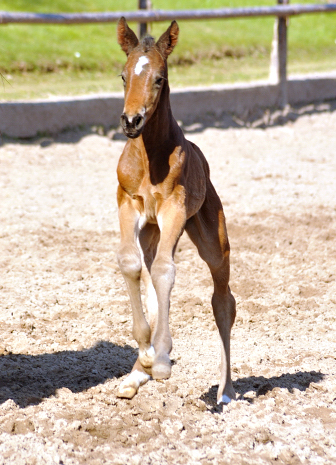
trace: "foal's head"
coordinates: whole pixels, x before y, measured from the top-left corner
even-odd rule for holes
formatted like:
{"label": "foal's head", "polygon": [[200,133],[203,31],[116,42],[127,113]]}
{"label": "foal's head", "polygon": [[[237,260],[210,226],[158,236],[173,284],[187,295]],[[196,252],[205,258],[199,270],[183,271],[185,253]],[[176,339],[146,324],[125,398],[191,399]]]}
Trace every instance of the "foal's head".
{"label": "foal's head", "polygon": [[125,102],[123,114],[121,116],[121,123],[124,133],[131,138],[135,138],[140,135],[146,123],[156,109],[163,87],[168,86],[167,81],[167,58],[173,50],[177,42],[179,30],[177,23],[173,21],[165,33],[159,39],[156,43],[152,37],[148,36],[139,41],[135,34],[129,27],[124,17],[119,20],[117,30],[118,38],[118,42],[127,56],[127,61],[121,75],[125,90]]}

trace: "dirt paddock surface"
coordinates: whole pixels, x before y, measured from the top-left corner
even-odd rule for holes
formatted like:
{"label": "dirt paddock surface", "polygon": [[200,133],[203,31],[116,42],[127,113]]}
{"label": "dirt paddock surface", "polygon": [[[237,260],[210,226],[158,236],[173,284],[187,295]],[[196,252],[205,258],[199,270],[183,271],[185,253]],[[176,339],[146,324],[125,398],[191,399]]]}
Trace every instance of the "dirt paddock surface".
{"label": "dirt paddock surface", "polygon": [[326,104],[282,123],[261,128],[193,126],[187,129],[187,137],[202,148],[210,164],[213,182],[223,202],[227,220],[232,252],[231,287],[237,301],[237,318],[232,333],[232,373],[238,400],[224,407],[216,407],[216,392],[219,376],[219,340],[210,305],[212,283],[206,265],[198,258],[195,248],[184,235],[176,252],[177,274],[172,300],[170,321],[174,344],[172,377],[164,382],[149,381],[131,401],[116,398],[116,390],[136,359],[136,345],[132,338],[129,300],[115,257],[119,239],[116,202],[116,164],[125,142],[96,134],[67,133],[57,137],[25,142],[4,141],[0,149],[0,264],[1,268],[0,409],[0,463],[20,465],[175,464],[336,464],[336,107]]}

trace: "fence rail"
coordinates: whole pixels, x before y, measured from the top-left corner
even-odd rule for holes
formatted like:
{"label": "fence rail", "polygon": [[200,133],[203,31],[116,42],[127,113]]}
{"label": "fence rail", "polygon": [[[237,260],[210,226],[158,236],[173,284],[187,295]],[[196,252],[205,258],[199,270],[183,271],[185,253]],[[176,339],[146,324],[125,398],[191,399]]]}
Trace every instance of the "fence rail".
{"label": "fence rail", "polygon": [[287,103],[287,17],[305,14],[328,13],[336,12],[336,3],[312,4],[288,4],[289,0],[277,0],[278,5],[261,7],[209,9],[191,10],[151,10],[149,0],[139,0],[139,10],[135,11],[121,12],[79,13],[68,13],[50,14],[0,11],[0,25],[13,24],[54,24],[61,25],[103,23],[117,22],[122,15],[129,21],[140,23],[140,35],[146,32],[148,23],[161,21],[184,20],[222,19],[239,18],[264,17],[272,16],[276,18],[275,38],[274,43],[276,48],[272,51],[271,74],[276,75],[276,81],[279,86],[279,106],[284,107]]}
{"label": "fence rail", "polygon": [[279,5],[268,7],[230,8],[190,10],[146,10],[122,12],[79,13],[68,13],[50,14],[19,12],[12,12],[0,11],[0,24],[80,24],[117,22],[121,16],[125,17],[127,21],[133,21],[141,23],[174,20],[192,20],[228,18],[259,17],[273,16],[278,17],[294,16],[304,14],[336,12],[336,3],[330,3],[328,4],[318,4],[302,5],[298,4],[284,5]]}

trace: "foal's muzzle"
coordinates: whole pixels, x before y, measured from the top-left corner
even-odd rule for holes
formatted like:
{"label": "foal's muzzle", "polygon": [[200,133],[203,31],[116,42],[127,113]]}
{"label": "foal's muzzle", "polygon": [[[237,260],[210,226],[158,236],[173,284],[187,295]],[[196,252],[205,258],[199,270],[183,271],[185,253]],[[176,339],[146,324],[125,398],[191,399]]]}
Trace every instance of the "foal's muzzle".
{"label": "foal's muzzle", "polygon": [[136,115],[132,117],[127,117],[129,116],[125,113],[124,112],[121,116],[120,120],[122,128],[126,136],[130,138],[137,138],[141,133],[143,129],[144,125],[144,117],[140,114],[136,114]]}

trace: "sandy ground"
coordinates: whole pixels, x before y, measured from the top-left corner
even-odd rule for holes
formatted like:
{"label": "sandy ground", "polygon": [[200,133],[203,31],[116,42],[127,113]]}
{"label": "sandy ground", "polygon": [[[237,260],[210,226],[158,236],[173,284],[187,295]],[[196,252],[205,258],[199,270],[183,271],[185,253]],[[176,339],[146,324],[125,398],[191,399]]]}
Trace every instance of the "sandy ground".
{"label": "sandy ground", "polygon": [[115,394],[118,385],[131,368],[136,356],[136,345],[132,339],[130,309],[122,277],[117,266],[115,254],[119,238],[115,195],[116,187],[116,164],[125,142],[96,134],[67,133],[55,138],[45,138],[24,143],[4,140],[0,152],[0,307],[0,463],[20,465],[125,464],[336,464],[336,107],[325,105],[296,113],[295,117],[279,121],[286,124],[268,126],[272,119],[267,115],[250,125],[266,128],[229,127],[225,130],[219,121],[209,127],[198,125],[188,128],[188,137],[202,148],[211,166],[212,178],[225,207],[232,250],[231,286],[237,301],[238,312],[232,335],[232,372],[238,400],[221,409],[216,406],[216,392],[219,376],[219,341],[210,306],[212,288],[210,274],[186,236],[182,236],[176,255],[177,275],[172,297],[171,320],[174,365],[171,379],[162,383],[150,381],[132,401],[118,399]]}

